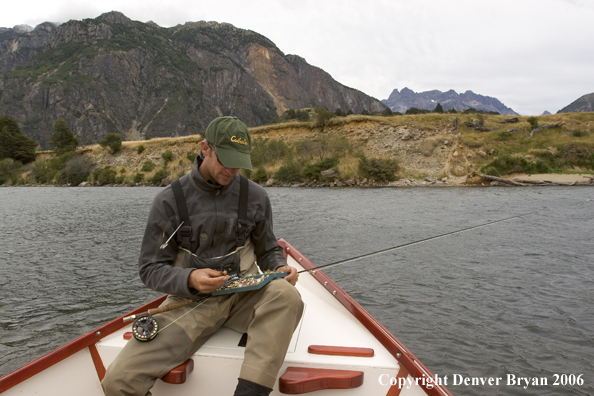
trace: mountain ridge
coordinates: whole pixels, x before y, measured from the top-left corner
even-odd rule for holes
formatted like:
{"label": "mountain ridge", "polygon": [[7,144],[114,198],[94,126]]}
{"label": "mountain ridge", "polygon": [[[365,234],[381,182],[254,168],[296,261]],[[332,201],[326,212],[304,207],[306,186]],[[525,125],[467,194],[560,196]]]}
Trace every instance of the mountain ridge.
{"label": "mountain ridge", "polygon": [[556,113],[586,112],[594,112],[594,93],[590,93],[582,96],[560,110]]}
{"label": "mountain ridge", "polygon": [[250,30],[240,29],[226,23],[198,21],[163,29],[154,23],[133,21],[120,12],[113,11],[92,19],[72,20],[58,26],[48,22],[38,25],[30,32],[19,32],[9,29],[0,32],[0,113],[9,115],[18,121],[24,134],[47,148],[49,134],[58,118],[64,118],[83,144],[98,143],[107,133],[120,133],[126,140],[134,140],[195,134],[204,129],[213,118],[223,115],[236,115],[250,126],[266,124],[290,108],[323,107],[344,110],[378,112],[385,110],[385,105],[360,91],[342,85],[321,69],[311,65],[298,55],[286,55],[268,38]]}
{"label": "mountain ridge", "polygon": [[445,92],[437,90],[426,91],[417,93],[406,87],[401,90],[394,89],[388,98],[381,101],[393,111],[403,113],[410,108],[414,107],[419,109],[434,110],[438,103],[446,110],[454,109],[461,111],[471,108],[478,110],[497,112],[503,115],[519,115],[514,111],[507,107],[497,99],[492,97],[477,94],[470,90],[460,94],[452,89]]}

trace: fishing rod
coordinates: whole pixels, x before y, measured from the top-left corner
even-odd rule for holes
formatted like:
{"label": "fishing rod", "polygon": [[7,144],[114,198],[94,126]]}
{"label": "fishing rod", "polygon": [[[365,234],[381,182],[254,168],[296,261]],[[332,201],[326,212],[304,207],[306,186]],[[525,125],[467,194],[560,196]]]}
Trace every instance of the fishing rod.
{"label": "fishing rod", "polygon": [[[197,301],[189,299],[148,310],[147,312],[133,315],[123,318],[124,323],[133,321],[132,330],[134,338],[142,342],[148,342],[155,338],[158,333],[166,328],[207,301],[211,297],[207,297]],[[526,216],[534,212],[515,216],[480,225],[469,227],[459,230],[407,243],[366,254],[312,268],[299,271],[296,273],[310,272],[316,270],[340,265],[383,254],[388,252],[434,240],[444,237],[480,228]],[[235,292],[247,291],[260,288],[269,282],[272,278],[286,276],[286,273],[269,273],[265,274],[237,278],[238,285],[231,287],[225,291],[217,290],[219,293],[224,294]],[[194,302],[198,304],[180,317],[161,329],[153,315],[160,313],[167,312],[188,305]],[[259,279],[261,284],[246,287],[241,284],[242,280],[263,277],[270,278],[263,281],[264,278]],[[166,246],[170,239],[160,247]]]}
{"label": "fishing rod", "polygon": [[320,269],[327,268],[344,264],[379,255],[403,248],[419,244],[433,240],[479,228],[489,226],[494,224],[508,221],[535,213],[533,212],[528,213],[490,222],[485,224],[469,227],[459,230],[415,241],[384,249],[374,252],[331,263],[308,269],[298,271],[298,273],[309,272]]}

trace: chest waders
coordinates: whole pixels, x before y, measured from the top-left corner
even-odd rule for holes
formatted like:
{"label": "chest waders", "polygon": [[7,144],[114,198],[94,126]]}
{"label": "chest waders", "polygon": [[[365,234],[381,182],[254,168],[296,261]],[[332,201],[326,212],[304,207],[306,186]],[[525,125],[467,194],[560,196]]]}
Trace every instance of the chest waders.
{"label": "chest waders", "polygon": [[[197,248],[198,238],[192,238],[192,229],[185,197],[179,179],[171,183],[176,202],[180,220],[176,240],[178,247],[178,254],[174,266],[178,267],[202,269],[208,268],[220,271],[225,271],[232,277],[240,277],[240,258],[239,251],[245,247],[248,233],[247,215],[248,195],[249,188],[248,179],[240,175],[240,190],[238,210],[238,220],[235,228],[236,234],[236,249],[224,256],[205,259],[197,256],[193,253]],[[124,322],[134,320],[132,331],[134,338],[142,342],[147,342],[155,338],[160,330],[157,321],[151,315],[183,307],[195,301],[192,298],[184,301],[152,309],[145,313],[124,318]],[[198,293],[203,302],[211,295],[206,293]]]}

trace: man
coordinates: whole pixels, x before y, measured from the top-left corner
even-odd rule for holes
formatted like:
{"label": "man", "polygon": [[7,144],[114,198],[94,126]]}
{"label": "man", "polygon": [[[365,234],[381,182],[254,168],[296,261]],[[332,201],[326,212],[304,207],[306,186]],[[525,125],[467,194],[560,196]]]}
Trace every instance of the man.
{"label": "man", "polygon": [[[157,379],[192,356],[217,329],[223,326],[249,334],[235,396],[266,396],[270,393],[303,310],[303,303],[295,287],[298,276],[296,269],[287,265],[272,230],[272,218],[270,201],[264,189],[255,183],[248,181],[247,198],[242,190],[239,169],[251,169],[251,137],[245,124],[235,117],[220,117],[211,122],[200,145],[201,152],[190,173],[180,178],[176,193],[172,185],[157,194],[151,206],[141,250],[139,265],[140,277],[149,288],[169,294],[164,305],[190,298],[197,301],[184,307],[156,315],[160,330],[159,335],[148,343],[131,339],[108,369],[103,384],[106,395],[147,395]],[[274,280],[259,290],[208,297],[209,293],[223,286],[234,271],[246,275],[257,273],[255,261],[262,271],[287,272],[287,277]],[[240,193],[247,202],[247,210],[240,214]],[[180,225],[180,230],[165,247],[161,248]],[[270,348],[270,340],[274,340],[275,348]]]}

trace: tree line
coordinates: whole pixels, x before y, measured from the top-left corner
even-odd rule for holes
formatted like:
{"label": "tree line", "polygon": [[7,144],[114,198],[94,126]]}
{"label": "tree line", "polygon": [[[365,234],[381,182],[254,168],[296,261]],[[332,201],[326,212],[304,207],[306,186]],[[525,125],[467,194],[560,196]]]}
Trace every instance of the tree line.
{"label": "tree line", "polygon": [[[91,160],[81,154],[75,153],[80,141],[71,130],[64,119],[58,119],[54,125],[49,138],[50,148],[56,153],[56,158],[48,160],[36,160],[36,152],[40,145],[29,137],[24,136],[16,120],[8,115],[0,116],[0,184],[9,183],[15,185],[27,183],[20,175],[26,165],[30,170],[35,182],[41,184],[51,184],[55,183],[77,185],[87,180],[94,169],[94,165]],[[122,139],[120,134],[108,134],[100,141],[101,146],[108,148],[113,154],[121,148]]]}

